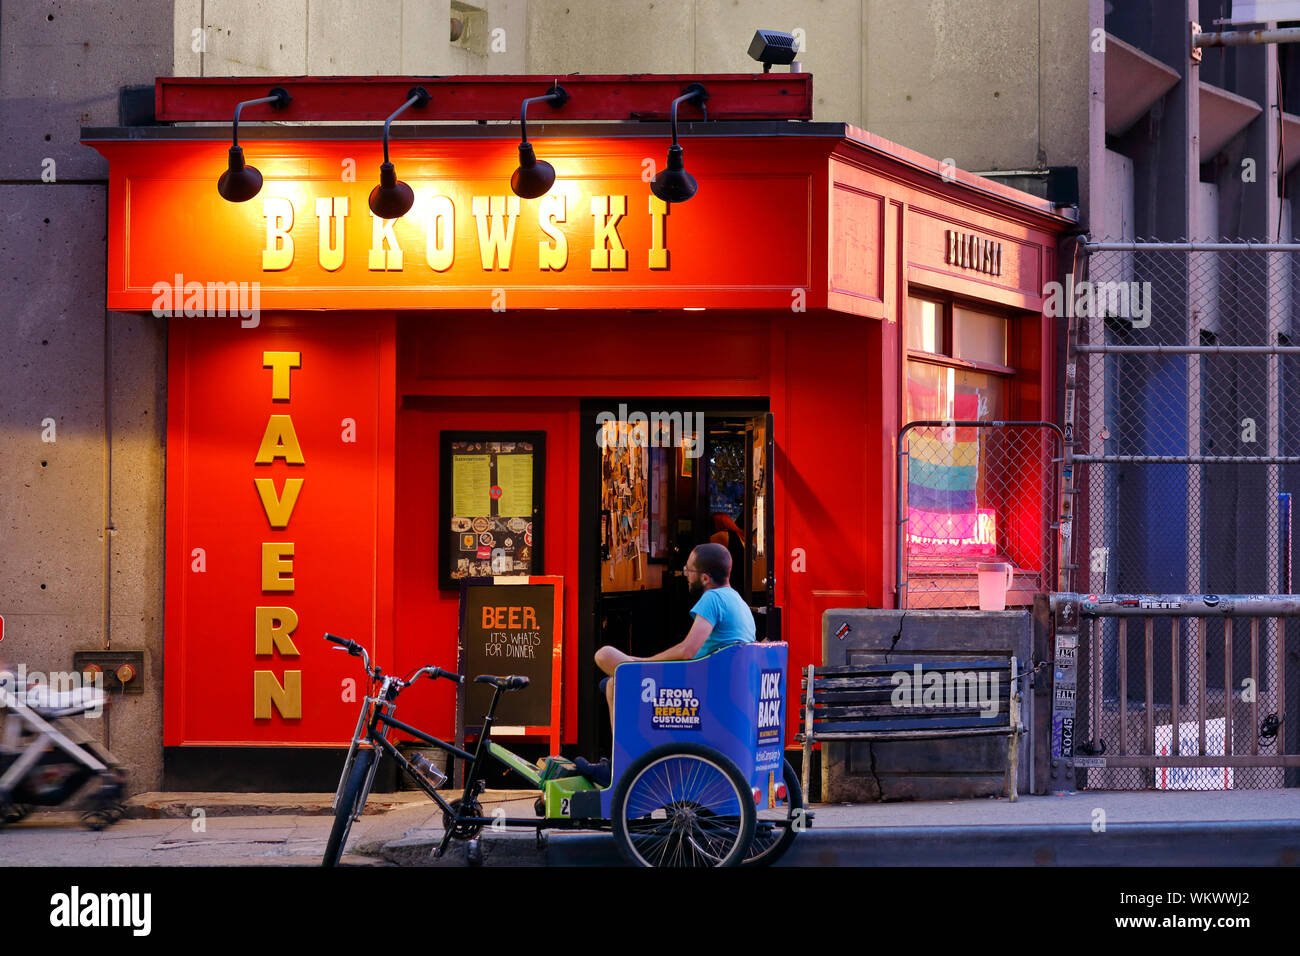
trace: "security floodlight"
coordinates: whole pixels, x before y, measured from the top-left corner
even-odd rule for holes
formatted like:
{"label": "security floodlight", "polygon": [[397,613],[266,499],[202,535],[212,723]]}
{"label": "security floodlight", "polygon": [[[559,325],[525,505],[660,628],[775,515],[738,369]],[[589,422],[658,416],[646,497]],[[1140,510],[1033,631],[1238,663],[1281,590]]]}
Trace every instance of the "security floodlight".
{"label": "security floodlight", "polygon": [[268,102],[276,109],[283,109],[291,100],[289,93],[282,87],[271,88],[269,96],[241,102],[236,107],[232,127],[232,144],[228,156],[228,169],[219,179],[217,187],[219,194],[229,202],[243,202],[256,197],[263,183],[263,177],[256,168],[245,163],[243,151],[238,144],[238,125],[240,113],[244,107]]}
{"label": "security floodlight", "polygon": [[669,203],[687,201],[697,192],[696,179],[684,170],[683,151],[678,142],[677,112],[679,104],[689,100],[698,101],[702,108],[709,95],[703,84],[691,83],[682,96],[673,99],[671,114],[672,142],[668,152],[666,168],[660,171],[653,179],[650,186],[652,192],[657,198]]}
{"label": "security floodlight", "polygon": [[520,164],[510,179],[512,191],[522,198],[537,198],[547,193],[555,181],[555,170],[551,164],[537,160],[532,146],[528,141],[526,127],[526,113],[529,105],[538,102],[548,102],[555,108],[562,107],[570,95],[556,83],[545,95],[524,99],[521,108],[521,143],[519,147]]}
{"label": "security floodlight", "polygon": [[798,52],[797,44],[794,35],[787,33],[761,29],[756,31],[747,53],[754,59],[764,64],[764,73],[770,72],[772,64],[785,65],[794,63]]}
{"label": "security floodlight", "polygon": [[380,168],[380,183],[369,194],[369,206],[374,215],[382,219],[395,219],[407,214],[414,202],[413,190],[405,183],[397,180],[393,164],[389,160],[389,132],[392,121],[409,107],[424,107],[431,97],[423,87],[414,87],[409,90],[407,101],[386,119],[383,132],[383,152],[384,160]]}

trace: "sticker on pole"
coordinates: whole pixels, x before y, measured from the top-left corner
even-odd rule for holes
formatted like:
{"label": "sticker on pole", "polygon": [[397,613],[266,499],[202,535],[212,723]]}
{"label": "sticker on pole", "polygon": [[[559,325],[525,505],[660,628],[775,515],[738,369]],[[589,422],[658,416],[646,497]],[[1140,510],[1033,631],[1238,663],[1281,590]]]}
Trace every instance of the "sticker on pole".
{"label": "sticker on pole", "polygon": [[4,637],[4,619],[2,615],[0,615],[0,642],[2,642]]}

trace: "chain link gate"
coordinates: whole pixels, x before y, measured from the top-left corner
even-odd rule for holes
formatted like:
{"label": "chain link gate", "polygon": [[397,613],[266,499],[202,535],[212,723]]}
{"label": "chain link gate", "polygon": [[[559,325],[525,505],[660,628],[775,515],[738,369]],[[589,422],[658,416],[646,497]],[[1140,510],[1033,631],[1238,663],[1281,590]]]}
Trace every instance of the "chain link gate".
{"label": "chain link gate", "polygon": [[[1181,620],[1193,602],[1203,611],[1229,596],[1242,616],[1245,602],[1291,594],[1291,494],[1300,489],[1300,406],[1300,345],[1293,345],[1294,306],[1300,281],[1300,244],[1080,242],[1073,271],[1059,289],[1048,289],[1046,312],[1068,318],[1064,476],[1076,543],[1072,562],[1064,562],[1058,588],[1083,600],[1146,602],[1142,629],[1129,629],[1121,614],[1084,615],[1066,629],[1077,626],[1080,675],[1075,705],[1074,755],[1108,766],[1078,773],[1078,785],[1130,790],[1170,785],[1152,763],[1117,767],[1098,754],[1128,754],[1189,753],[1180,734],[1193,733],[1200,758],[1220,753],[1265,758],[1189,769],[1176,775],[1178,788],[1210,789],[1300,786],[1300,772],[1284,757],[1300,753],[1300,627],[1286,603],[1234,628],[1231,611]],[[1263,715],[1255,694],[1285,694]],[[1277,652],[1262,672],[1257,658],[1261,646]],[[1179,710],[1198,721],[1189,731]],[[1276,745],[1260,751],[1261,739]]]}
{"label": "chain link gate", "polygon": [[1009,565],[1012,570],[1005,606],[1031,606],[1035,594],[1053,589],[1058,549],[1059,470],[1064,438],[1061,427],[1047,421],[912,421],[902,428],[898,441],[896,574],[900,609],[978,607],[977,567],[982,563]]}

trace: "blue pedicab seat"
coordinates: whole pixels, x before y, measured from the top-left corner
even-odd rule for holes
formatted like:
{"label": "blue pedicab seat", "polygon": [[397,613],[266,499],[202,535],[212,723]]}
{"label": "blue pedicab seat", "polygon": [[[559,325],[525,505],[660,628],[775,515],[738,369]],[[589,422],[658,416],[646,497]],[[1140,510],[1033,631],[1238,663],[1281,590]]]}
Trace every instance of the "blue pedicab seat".
{"label": "blue pedicab seat", "polygon": [[784,641],[730,645],[702,659],[656,663],[630,662],[618,666],[615,679],[615,713],[611,769],[613,786],[601,792],[601,812],[609,818],[613,796],[622,775],[646,752],[665,744],[704,745],[732,761],[751,787],[766,794],[773,779],[782,781],[784,751],[787,645]]}

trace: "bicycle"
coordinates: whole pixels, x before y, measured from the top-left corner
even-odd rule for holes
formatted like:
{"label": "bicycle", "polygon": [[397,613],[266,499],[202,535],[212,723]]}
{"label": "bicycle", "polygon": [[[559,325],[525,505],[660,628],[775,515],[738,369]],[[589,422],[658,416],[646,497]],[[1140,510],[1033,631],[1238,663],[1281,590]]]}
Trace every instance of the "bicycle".
{"label": "bicycle", "polygon": [[[528,677],[481,675],[474,680],[495,687],[473,754],[394,718],[398,695],[425,676],[464,685],[465,676],[431,666],[420,668],[404,679],[385,674],[358,643],[327,633],[324,638],[361,660],[369,683],[333,804],[335,817],[322,866],[335,867],[341,857],[353,822],[359,819],[371,790],[380,757],[386,752],[396,760],[400,771],[443,810],[444,835],[433,855],[443,857],[451,841],[473,841],[486,825],[535,828],[540,843],[543,829],[611,830],[624,857],[641,866],[687,865],[696,866],[767,865],[786,852],[796,833],[811,823],[812,813],[805,813],[797,776],[787,761],[779,784],[768,778],[768,809],[784,816],[759,818],[760,788],[750,785],[764,773],[755,758],[754,747],[735,749],[733,733],[726,736],[731,746],[713,747],[697,736],[663,733],[616,735],[614,767],[627,766],[610,787],[601,789],[580,775],[570,761],[551,755],[537,767],[490,739],[495,713],[503,693],[528,687]],[[488,757],[520,775],[543,794],[535,801],[536,819],[484,817],[478,798],[487,786],[481,774]],[[426,761],[418,768],[387,739],[394,728],[464,762],[464,786],[460,796],[448,803],[436,789],[446,776]],[[743,684],[762,663],[784,665],[785,645],[764,645],[763,655],[734,670]],[[637,693],[636,681],[616,682],[619,700]],[[675,662],[679,668],[690,664],[705,670],[707,661]],[[669,665],[639,665],[656,674]],[[437,779],[431,783],[424,773],[431,770]],[[637,726],[626,717],[621,726]],[[718,673],[729,673],[715,662]]]}

